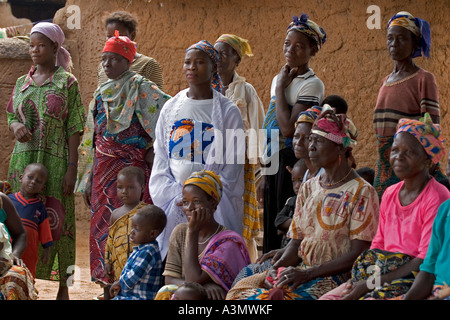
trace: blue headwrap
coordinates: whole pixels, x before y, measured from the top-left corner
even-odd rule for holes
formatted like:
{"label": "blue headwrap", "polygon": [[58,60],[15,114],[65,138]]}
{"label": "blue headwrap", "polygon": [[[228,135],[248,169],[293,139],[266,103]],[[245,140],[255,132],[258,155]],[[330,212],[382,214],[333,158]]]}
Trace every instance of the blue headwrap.
{"label": "blue headwrap", "polygon": [[419,45],[412,54],[412,58],[419,57],[423,55],[428,59],[430,54],[431,40],[431,34],[430,27],[428,22],[422,19],[412,16],[409,12],[403,11],[393,16],[389,21],[387,27],[388,29],[393,26],[400,26],[405,28],[410,31],[414,34],[419,38]]}
{"label": "blue headwrap", "polygon": [[[186,52],[193,49],[197,49],[202,51],[206,53],[211,59],[216,66],[219,60],[219,55],[216,49],[206,40],[202,40],[197,43],[192,45],[187,49],[186,48]],[[220,77],[217,71],[216,71],[212,79],[212,87],[219,92],[222,93],[223,89],[223,85]]]}

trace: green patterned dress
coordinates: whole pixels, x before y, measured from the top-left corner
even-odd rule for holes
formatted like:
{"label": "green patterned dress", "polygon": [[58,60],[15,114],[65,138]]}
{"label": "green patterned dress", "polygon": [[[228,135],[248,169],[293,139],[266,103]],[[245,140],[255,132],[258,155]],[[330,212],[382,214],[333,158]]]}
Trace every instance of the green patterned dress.
{"label": "green patterned dress", "polygon": [[20,176],[27,165],[31,163],[42,163],[49,170],[49,177],[43,195],[43,200],[48,211],[54,243],[50,250],[50,261],[45,265],[38,263],[36,277],[41,279],[60,280],[62,286],[67,285],[66,280],[72,273],[75,262],[75,224],[74,195],[68,196],[63,196],[63,179],[68,167],[68,143],[69,137],[76,133],[83,133],[85,118],[85,110],[82,104],[78,81],[72,74],[59,67],[54,74],[38,87],[32,78],[36,68],[32,67],[29,73],[18,79],[12,96],[7,108],[8,125],[14,122],[24,123],[32,134],[32,139],[24,143],[16,142],[11,158],[8,175],[8,179],[12,187],[12,192],[18,192],[20,185]]}

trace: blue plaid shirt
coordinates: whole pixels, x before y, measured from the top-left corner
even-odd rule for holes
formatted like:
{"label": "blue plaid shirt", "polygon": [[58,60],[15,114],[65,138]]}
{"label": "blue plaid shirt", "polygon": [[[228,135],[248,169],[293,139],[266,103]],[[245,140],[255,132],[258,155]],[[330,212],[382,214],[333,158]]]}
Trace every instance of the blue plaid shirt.
{"label": "blue plaid shirt", "polygon": [[133,251],[129,257],[119,279],[121,289],[119,293],[114,299],[121,300],[153,300],[162,284],[162,261],[157,241],[150,242],[152,243],[143,244],[133,248]]}

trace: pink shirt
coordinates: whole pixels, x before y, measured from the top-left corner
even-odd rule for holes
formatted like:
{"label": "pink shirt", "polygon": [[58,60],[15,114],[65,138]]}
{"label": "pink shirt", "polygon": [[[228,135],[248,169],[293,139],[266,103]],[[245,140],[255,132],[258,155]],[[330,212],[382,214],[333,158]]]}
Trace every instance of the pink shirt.
{"label": "pink shirt", "polygon": [[410,204],[406,206],[402,206],[399,200],[399,193],[404,183],[403,181],[387,188],[382,197],[380,208],[379,223],[377,232],[372,242],[371,249],[376,248],[392,252],[399,252],[420,258],[425,258],[431,235],[433,222],[441,203],[450,198],[450,193],[447,188],[432,178],[418,197]]}

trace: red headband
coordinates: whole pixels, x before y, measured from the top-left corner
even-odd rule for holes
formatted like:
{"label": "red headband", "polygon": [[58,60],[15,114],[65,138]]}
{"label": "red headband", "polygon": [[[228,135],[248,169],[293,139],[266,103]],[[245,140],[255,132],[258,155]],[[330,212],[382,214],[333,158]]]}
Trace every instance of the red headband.
{"label": "red headband", "polygon": [[120,55],[127,59],[131,63],[134,59],[136,52],[136,43],[132,41],[127,37],[123,36],[119,36],[118,30],[115,30],[115,37],[112,37],[107,40],[103,50],[103,52],[112,52]]}

